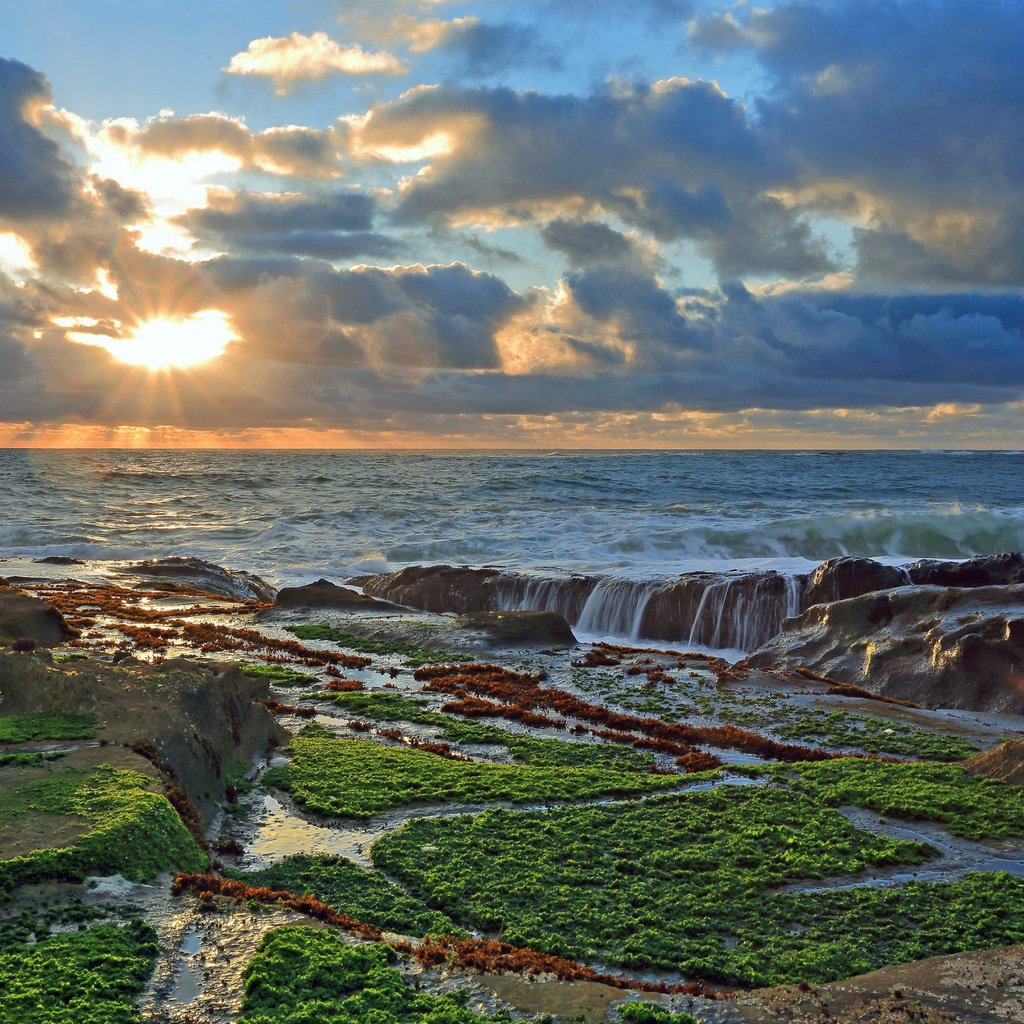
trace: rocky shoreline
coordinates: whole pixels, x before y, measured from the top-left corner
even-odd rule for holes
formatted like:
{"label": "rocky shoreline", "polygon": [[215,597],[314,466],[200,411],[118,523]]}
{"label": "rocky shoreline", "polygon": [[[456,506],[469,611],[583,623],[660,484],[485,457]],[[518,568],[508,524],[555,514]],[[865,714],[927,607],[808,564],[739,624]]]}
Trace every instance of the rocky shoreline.
{"label": "rocky shoreline", "polygon": [[[978,951],[1024,939],[1024,556],[919,563],[901,568],[837,558],[797,581],[765,573],[660,581],[616,621],[670,634],[676,648],[578,643],[588,604],[614,599],[614,583],[584,577],[544,585],[490,569],[434,567],[277,590],[256,576],[187,557],[120,565],[55,558],[0,562],[0,955],[18,958],[30,920],[34,957],[53,952],[72,964],[100,943],[133,941],[141,982],[124,993],[100,972],[91,984],[95,1020],[227,1023],[255,1019],[252,973],[268,969],[271,948],[316,958],[308,922],[358,946],[391,948],[402,977],[438,1002],[435,1009],[458,1019],[758,1022],[832,1020],[1015,1021],[1024,1012],[1024,995],[1005,957]],[[747,643],[739,662],[687,647],[702,618],[713,635]],[[661,837],[663,815],[701,823],[692,840]],[[688,908],[685,893],[705,890],[718,910],[709,918]],[[791,919],[809,899],[814,920],[832,921],[822,934]],[[11,991],[48,999],[46,981],[17,979]],[[81,921],[75,949],[61,948],[61,921]],[[910,843],[893,819],[933,821]],[[924,913],[911,949],[899,923]],[[553,902],[563,870],[583,873]],[[442,1011],[456,988],[468,992],[468,1003]],[[957,930],[937,928],[955,901]],[[478,852],[472,830],[497,830]],[[850,977],[884,967],[881,981]]]}

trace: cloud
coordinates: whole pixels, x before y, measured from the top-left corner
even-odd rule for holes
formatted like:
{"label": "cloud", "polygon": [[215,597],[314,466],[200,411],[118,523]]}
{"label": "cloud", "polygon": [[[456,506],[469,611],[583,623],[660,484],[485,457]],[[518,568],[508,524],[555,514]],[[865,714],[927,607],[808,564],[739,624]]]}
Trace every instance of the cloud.
{"label": "cloud", "polygon": [[164,114],[140,124],[130,119],[120,119],[104,122],[97,134],[95,144],[102,153],[109,149],[139,156],[179,161],[191,154],[220,154],[238,161],[239,169],[256,170],[278,175],[315,178],[334,177],[341,173],[339,150],[345,139],[344,128],[317,129],[300,126],[280,126],[254,131],[240,118],[217,112],[179,116]]}
{"label": "cloud", "polygon": [[338,191],[326,193],[282,194],[221,192],[213,195],[208,207],[192,210],[175,221],[211,245],[231,251],[280,253],[311,256],[329,260],[351,259],[357,256],[393,256],[403,248],[401,242],[371,231],[376,202],[371,196],[355,191]]}
{"label": "cloud", "polygon": [[48,138],[33,121],[33,113],[52,101],[47,81],[39,72],[15,60],[0,59],[0,218],[10,222],[59,218],[66,213],[80,185],[80,175],[55,142]]}
{"label": "cloud", "polygon": [[561,252],[568,258],[570,265],[578,267],[593,263],[622,261],[634,253],[633,243],[621,233],[600,222],[557,218],[541,228],[541,235],[548,246]]}
{"label": "cloud", "polygon": [[309,36],[293,31],[289,36],[280,38],[266,37],[252,40],[245,51],[235,54],[223,71],[227,74],[270,78],[279,97],[286,95],[301,82],[319,82],[334,75],[361,76],[376,74],[398,75],[406,73],[407,68],[396,56],[384,51],[367,51],[358,45],[343,46],[323,32],[315,32]]}
{"label": "cloud", "polygon": [[553,70],[561,68],[563,63],[557,51],[549,44],[537,26],[510,22],[482,22],[472,15],[446,21],[439,19],[410,23],[410,47],[415,53],[434,52],[443,55],[451,64],[453,73],[462,78],[484,78],[526,66],[542,66]]}
{"label": "cloud", "polygon": [[1024,66],[1016,57],[1024,45],[1024,19],[1018,6],[998,0],[855,0],[823,4],[791,0],[771,6],[743,8],[691,22],[691,39],[709,48],[750,50],[768,74],[768,85],[755,105],[764,142],[787,148],[801,170],[791,183],[809,206],[827,212],[833,195],[846,190],[862,212],[856,244],[858,272],[866,283],[899,280],[909,284],[1020,285],[1024,280],[1024,258],[1020,244],[1020,196],[1024,181]]}
{"label": "cloud", "polygon": [[784,146],[767,143],[742,106],[708,83],[674,79],[647,86],[614,86],[586,96],[551,96],[500,88],[433,87],[411,90],[395,101],[376,106],[353,132],[353,144],[370,151],[415,150],[432,139],[445,139],[424,169],[404,183],[396,207],[397,222],[516,223],[568,213],[611,212],[663,240],[691,238],[726,279],[749,273],[812,276],[832,272],[837,265],[798,204],[786,204],[768,191],[787,187],[798,171]]}

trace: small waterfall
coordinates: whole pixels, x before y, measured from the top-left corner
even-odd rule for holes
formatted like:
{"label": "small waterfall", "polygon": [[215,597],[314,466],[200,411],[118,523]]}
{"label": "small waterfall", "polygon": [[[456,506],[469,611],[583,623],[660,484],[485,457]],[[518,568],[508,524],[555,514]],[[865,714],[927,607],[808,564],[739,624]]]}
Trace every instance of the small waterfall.
{"label": "small waterfall", "polygon": [[786,586],[786,609],[785,618],[791,618],[799,615],[802,609],[803,593],[806,583],[806,577],[792,575],[784,577]]}
{"label": "small waterfall", "polygon": [[708,582],[703,589],[689,632],[688,642],[715,648],[733,648],[747,651],[756,648],[778,632],[784,619],[799,614],[803,582],[798,578],[770,572],[761,574],[739,574],[722,576]]}
{"label": "small waterfall", "polygon": [[415,567],[363,581],[364,592],[426,610],[464,613],[479,610],[512,611],[548,611],[560,614],[581,633],[618,637],[635,641],[654,640],[696,644],[713,648],[752,650],[776,634],[785,618],[800,615],[806,578],[802,576],[785,576],[775,571],[691,572],[673,578],[642,581],[621,578],[576,575],[559,577],[509,573],[494,569],[440,566]]}
{"label": "small waterfall", "polygon": [[581,616],[589,596],[599,582],[595,577],[571,577],[553,578],[503,575],[495,583],[494,609],[498,611],[551,611],[562,615],[571,623],[575,623]]}
{"label": "small waterfall", "polygon": [[658,586],[658,582],[643,582],[609,577],[600,580],[590,593],[575,626],[581,633],[620,636],[634,640],[639,638],[641,625],[648,604]]}

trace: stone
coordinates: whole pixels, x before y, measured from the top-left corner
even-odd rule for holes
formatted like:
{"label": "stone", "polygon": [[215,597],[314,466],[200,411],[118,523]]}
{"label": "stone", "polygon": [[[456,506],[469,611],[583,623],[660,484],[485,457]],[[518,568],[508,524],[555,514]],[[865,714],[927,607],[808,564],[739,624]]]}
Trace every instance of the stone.
{"label": "stone", "polygon": [[853,684],[882,695],[911,701],[926,706],[1024,715],[1024,585],[965,588],[910,586],[808,607],[801,615],[786,622],[782,631],[747,657],[748,666],[788,671],[803,668],[829,679]]}
{"label": "stone", "polygon": [[11,587],[0,587],[0,645],[9,645],[20,639],[34,639],[38,647],[50,647],[59,645],[77,635],[66,622],[60,612],[42,600]]}
{"label": "stone", "polygon": [[497,645],[538,648],[575,646],[577,641],[567,620],[557,613],[541,611],[518,611],[496,612],[475,612],[461,616],[455,621],[459,628],[483,632]]}
{"label": "stone", "polygon": [[398,605],[369,596],[347,587],[343,587],[322,578],[312,583],[295,587],[286,587],[278,591],[274,604],[274,610],[282,610],[302,608],[319,608],[342,609],[348,611],[397,611],[402,610]]}
{"label": "stone", "polygon": [[903,586],[913,582],[905,569],[886,565],[867,558],[841,557],[826,561],[817,567],[811,575],[803,594],[803,607],[807,607],[860,596],[864,594]]}
{"label": "stone", "polygon": [[166,580],[170,583],[202,591],[208,594],[240,601],[274,602],[276,591],[267,581],[254,574],[238,570],[231,570],[192,556],[172,556],[164,558],[134,563],[119,567],[118,572],[159,580]]}

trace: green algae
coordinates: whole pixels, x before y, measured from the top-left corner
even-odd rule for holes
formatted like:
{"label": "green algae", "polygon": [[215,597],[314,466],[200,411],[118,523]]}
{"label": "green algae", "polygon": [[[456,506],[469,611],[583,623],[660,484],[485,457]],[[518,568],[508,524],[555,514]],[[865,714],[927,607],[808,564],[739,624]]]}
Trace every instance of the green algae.
{"label": "green algae", "polygon": [[42,712],[31,714],[0,716],[0,743],[17,743],[44,740],[70,740],[95,738],[99,732],[99,722],[94,714],[68,714],[52,712]]}
{"label": "green algae", "polygon": [[342,857],[299,855],[285,859],[269,867],[253,871],[224,870],[224,875],[257,887],[263,886],[300,895],[312,895],[335,910],[388,931],[415,936],[461,933],[448,916],[429,907],[386,879],[383,875],[364,869]]}
{"label": "green algae", "polygon": [[[930,844],[901,842],[857,829],[834,807],[852,803],[946,822],[964,818],[956,833],[974,837],[1019,834],[1021,791],[970,776],[957,766],[842,760],[761,768],[775,785],[727,786],[627,803],[553,809],[545,813],[495,810],[480,815],[414,820],[373,845],[373,861],[417,896],[469,928],[500,932],[507,941],[578,959],[594,958],[628,967],[671,970],[733,984],[764,985],[798,981],[827,981],[918,958],[1024,941],[1024,881],[1004,873],[977,873],[957,881],[829,888],[827,880],[856,878],[872,868],[923,863],[938,853]],[[818,879],[824,884],[816,890],[779,892],[775,889]]]}
{"label": "green algae", "polygon": [[774,730],[781,738],[789,740],[813,740],[828,748],[856,749],[864,752],[913,757],[931,761],[952,762],[966,759],[977,753],[979,748],[961,737],[945,735],[905,723],[853,714],[840,710],[835,710],[825,714],[803,714],[790,723]]}
{"label": "green algae", "polygon": [[324,624],[301,624],[285,628],[299,639],[329,641],[361,654],[372,655],[394,655],[403,657],[408,665],[415,667],[440,662],[463,662],[472,660],[469,656],[435,648],[427,648],[401,641],[376,639],[361,636]]}
{"label": "green algae", "polygon": [[623,746],[609,743],[586,743],[537,738],[515,734],[495,726],[461,721],[447,714],[431,710],[419,702],[399,695],[372,692],[325,692],[319,696],[331,700],[350,713],[376,721],[406,722],[437,727],[443,740],[464,744],[499,745],[506,747],[513,758],[523,763],[539,766],[604,766],[621,770],[649,772],[654,763],[653,756]]}
{"label": "green algae", "polygon": [[1024,788],[968,772],[960,766],[922,762],[896,764],[864,759],[845,758],[828,761],[774,766],[766,771],[818,801],[831,806],[853,805],[870,809],[892,817],[932,821],[945,824],[952,834],[974,840],[1024,835]]}
{"label": "green algae", "polygon": [[511,1020],[506,1014],[482,1016],[466,1008],[461,994],[431,995],[419,991],[407,982],[395,965],[396,955],[384,944],[354,945],[335,932],[302,926],[286,926],[267,933],[255,957],[244,970],[245,995],[239,1024],[368,1024],[495,1024]]}
{"label": "green algae", "polygon": [[257,678],[265,678],[275,685],[286,687],[306,687],[316,685],[320,682],[317,677],[309,673],[300,671],[288,665],[277,663],[241,663],[240,667],[245,674]]}
{"label": "green algae", "polygon": [[309,809],[338,816],[364,818],[401,806],[419,803],[483,803],[497,801],[524,803],[551,800],[570,800],[606,794],[640,793],[680,785],[679,777],[637,773],[598,766],[566,767],[481,763],[447,759],[424,751],[398,749],[367,741],[329,738],[313,730],[297,737],[290,746],[292,761],[267,772],[263,781],[291,793],[298,802]]}
{"label": "green algae", "polygon": [[148,791],[153,780],[142,773],[100,765],[90,769],[56,768],[41,777],[32,777],[6,786],[0,813],[0,836],[19,833],[28,822],[50,826],[58,833],[70,824],[74,833],[66,845],[34,850],[0,861],[0,893],[20,884],[48,879],[80,881],[89,875],[119,874],[134,882],[149,879],[166,870],[203,870],[208,860],[165,796]]}
{"label": "green algae", "polygon": [[147,925],[135,922],[124,927],[98,925],[79,932],[46,936],[33,941],[10,941],[0,944],[0,1024],[136,1024],[141,1019],[132,1002],[142,991],[151,973],[158,950],[155,931]]}

